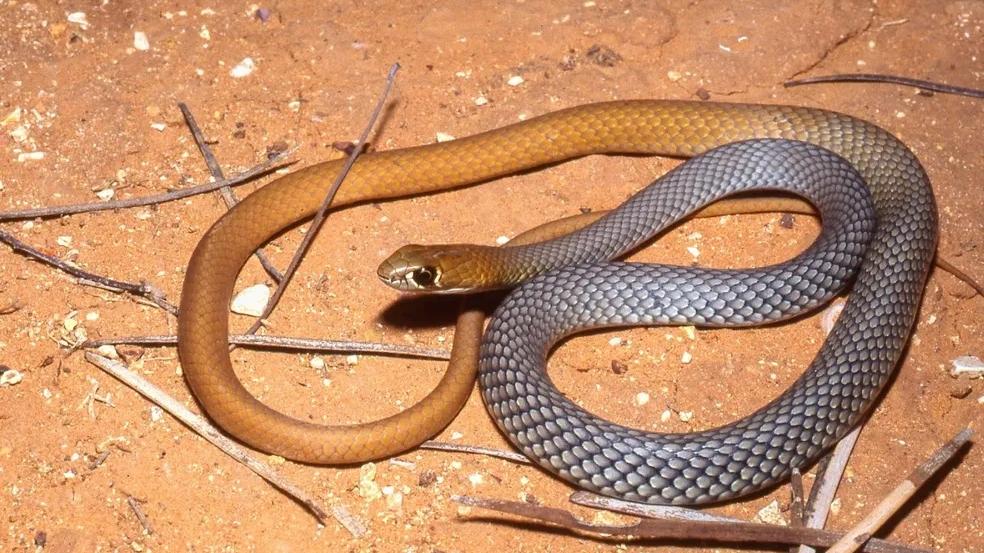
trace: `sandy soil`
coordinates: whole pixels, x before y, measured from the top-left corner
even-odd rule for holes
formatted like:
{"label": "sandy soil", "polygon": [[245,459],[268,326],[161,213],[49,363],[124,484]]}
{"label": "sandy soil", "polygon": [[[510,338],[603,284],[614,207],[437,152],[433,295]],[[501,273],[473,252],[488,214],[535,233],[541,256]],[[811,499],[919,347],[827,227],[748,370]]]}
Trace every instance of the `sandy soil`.
{"label": "sandy soil", "polygon": [[[301,165],[337,156],[330,144],[358,136],[392,62],[402,64],[388,119],[373,145],[380,150],[433,142],[438,132],[460,137],[552,110],[594,101],[633,98],[696,98],[819,106],[866,118],[895,132],[918,154],[933,181],[942,215],[940,253],[971,274],[984,275],[981,101],[878,85],[831,85],[785,90],[780,84],[790,77],[838,72],[891,72],[982,88],[984,2],[830,1],[730,3],[709,1],[563,2],[333,2],[326,7],[290,0],[263,5],[211,2],[79,2],[3,2],[0,14],[0,210],[98,200],[96,193],[110,188],[118,199],[143,196],[205,181],[209,176],[175,105],[187,101],[228,173],[251,166],[280,144],[296,147]],[[0,389],[0,550],[105,551],[471,551],[622,550],[625,544],[495,523],[460,512],[449,496],[471,494],[565,506],[570,488],[540,471],[485,457],[418,450],[378,464],[375,482],[402,496],[402,504],[358,496],[359,468],[322,468],[286,463],[278,469],[327,504],[345,504],[371,531],[358,541],[335,523],[320,528],[305,511],[124,386],[62,346],[80,338],[174,332],[174,318],[131,298],[95,289],[6,250],[0,256],[0,306],[20,306],[0,316],[0,363],[22,373],[23,381]],[[333,214],[272,322],[284,334],[448,346],[453,313],[448,302],[405,302],[374,279],[377,262],[405,242],[490,242],[549,219],[613,205],[673,165],[665,159],[598,156],[456,192],[350,208]],[[587,408],[633,426],[685,431],[724,423],[751,411],[784,389],[806,366],[823,340],[817,316],[773,328],[737,331],[646,329],[598,334],[569,341],[553,357],[551,373],[564,391]],[[955,430],[981,418],[984,382],[951,378],[950,361],[959,355],[984,355],[983,300],[957,279],[937,270],[929,280],[915,336],[894,382],[862,434],[828,525],[843,529],[855,521]],[[23,240],[103,275],[157,284],[174,302],[179,298],[184,266],[200,234],[224,211],[217,197],[201,196],[156,207],[3,225]],[[437,382],[443,363],[326,355],[327,369],[311,369],[309,355],[236,352],[235,363],[248,387],[265,401],[294,415],[335,422],[370,420],[412,404]],[[727,217],[683,224],[636,258],[689,264],[697,247],[702,265],[749,266],[785,259],[809,245],[817,230],[809,216],[784,229],[777,214]],[[945,478],[935,481],[878,535],[941,551],[984,551],[982,448],[968,450]],[[132,367],[195,410],[173,348],[130,348]],[[507,449],[476,394],[439,439]],[[788,509],[788,487],[714,509],[748,519],[774,501]],[[301,236],[296,228],[275,241],[269,252],[282,267]],[[146,534],[125,500],[138,498],[155,532]],[[256,63],[251,75],[234,79],[229,72],[247,57]],[[252,262],[237,286],[266,281]],[[136,31],[147,34],[149,49],[134,48]],[[254,15],[258,6],[270,9],[265,23]],[[85,401],[94,392],[112,404]],[[613,361],[628,369],[613,375]]]}

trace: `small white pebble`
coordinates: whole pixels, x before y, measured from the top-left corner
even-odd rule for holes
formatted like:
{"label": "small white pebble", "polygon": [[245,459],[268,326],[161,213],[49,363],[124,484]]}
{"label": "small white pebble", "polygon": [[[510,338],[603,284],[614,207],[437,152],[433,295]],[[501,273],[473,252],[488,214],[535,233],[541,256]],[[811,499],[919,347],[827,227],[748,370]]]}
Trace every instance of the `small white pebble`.
{"label": "small white pebble", "polygon": [[9,134],[15,141],[20,142],[24,142],[28,137],[28,129],[23,126],[18,126],[9,133]]}
{"label": "small white pebble", "polygon": [[461,432],[455,431],[451,433],[451,440],[460,440],[464,436]]}
{"label": "small white pebble", "polygon": [[959,356],[951,361],[953,367],[949,373],[955,377],[962,374],[966,374],[971,377],[979,377],[984,376],[984,362],[979,357],[967,355],[969,356]]}
{"label": "small white pebble", "polygon": [[150,49],[150,45],[149,40],[147,36],[144,32],[140,31],[134,31],[133,46],[136,50],[141,51],[146,51]]}
{"label": "small white pebble", "polygon": [[19,383],[23,380],[23,374],[16,370],[10,369],[0,374],[0,386],[11,386],[15,385]]}
{"label": "small white pebble", "polygon": [[510,86],[518,86],[524,82],[523,77],[518,75],[514,75],[507,80],[507,84]]}
{"label": "small white pebble", "polygon": [[691,411],[680,411],[678,415],[681,421],[684,422],[688,422],[692,420],[694,415],[695,414]]}
{"label": "small white pebble", "polygon": [[495,239],[495,243],[500,246],[504,245],[509,242],[509,238],[508,237],[504,235],[500,235]]}
{"label": "small white pebble", "polygon": [[231,303],[230,309],[235,313],[257,317],[261,316],[267,305],[271,294],[270,288],[263,283],[248,287],[235,296]]}
{"label": "small white pebble", "polygon": [[436,141],[439,143],[447,142],[455,140],[454,136],[450,134],[442,132],[436,132]]}
{"label": "small white pebble", "polygon": [[620,337],[614,337],[610,339],[609,339],[608,343],[609,345],[614,347],[621,346],[623,343],[623,339]]}
{"label": "small white pebble", "polygon": [[682,79],[683,75],[679,72],[674,70],[671,70],[667,72],[667,78],[672,82],[676,82]]}
{"label": "small white pebble", "polygon": [[482,106],[488,104],[488,99],[483,96],[480,95],[474,99],[474,104],[477,106]]}
{"label": "small white pebble", "polygon": [[669,421],[672,415],[672,414],[671,410],[667,409],[661,413],[660,417],[660,421],[664,423]]}
{"label": "small white pebble", "polygon": [[519,480],[520,485],[525,486],[529,485],[529,478],[525,476],[521,476]]}
{"label": "small white pebble", "polygon": [[38,161],[44,159],[46,153],[42,151],[35,151],[33,152],[23,152],[18,154],[17,159],[18,162],[31,161]]}
{"label": "small white pebble", "polygon": [[166,123],[156,122],[150,125],[152,129],[153,129],[159,132],[163,132],[167,127]]}
{"label": "small white pebble", "polygon": [[85,316],[86,321],[91,321],[89,322],[97,321],[100,317],[99,312],[97,311],[88,311]]}
{"label": "small white pebble", "polygon": [[693,246],[690,246],[686,248],[687,252],[695,258],[699,257],[700,255],[700,251],[697,247]]}
{"label": "small white pebble", "polygon": [[41,394],[44,399],[50,399],[53,397],[53,393],[51,392],[49,388],[46,387],[42,389]]}
{"label": "small white pebble", "polygon": [[326,365],[325,361],[322,357],[318,356],[313,356],[309,362],[309,366],[317,370],[321,370],[325,369]]}
{"label": "small white pebble", "polygon": [[484,483],[484,479],[482,475],[478,473],[473,473],[468,476],[469,481],[473,487],[480,485]]}
{"label": "small white pebble", "polygon": [[635,397],[635,404],[640,407],[646,404],[650,401],[650,395],[645,392],[638,392]]}
{"label": "small white pebble", "polygon": [[694,340],[696,336],[696,326],[683,326],[679,328],[684,332],[688,339]]}
{"label": "small white pebble", "polygon": [[63,473],[63,477],[66,479],[73,479],[76,477],[76,473],[73,469],[68,469]]}
{"label": "small white pebble", "polygon": [[68,235],[61,235],[56,238],[56,242],[59,246],[66,247],[71,247],[72,243],[72,237]]}
{"label": "small white pebble", "polygon": [[358,364],[359,360],[359,356],[354,354],[346,356],[346,364],[350,366],[354,366]]}
{"label": "small white pebble", "polygon": [[463,465],[462,465],[461,461],[455,460],[456,461],[452,461],[449,465],[450,469],[455,470],[459,470],[461,469]]}
{"label": "small white pebble", "polygon": [[753,520],[759,522],[784,526],[788,524],[781,514],[781,509],[777,500],[773,500],[756,514]]}
{"label": "small white pebble", "polygon": [[115,189],[111,188],[106,188],[96,192],[98,198],[104,201],[109,201],[114,197],[115,193]]}
{"label": "small white pebble", "polygon": [[89,23],[85,12],[73,12],[68,14],[67,19],[70,23],[74,23],[80,26],[83,30],[89,28]]}
{"label": "small white pebble", "polygon": [[3,120],[0,120],[0,126],[4,126],[13,123],[19,122],[21,118],[23,111],[18,105],[10,112],[5,116]]}
{"label": "small white pebble", "polygon": [[163,416],[163,411],[160,407],[156,405],[152,405],[150,408],[150,418],[152,422],[158,422]]}
{"label": "small white pebble", "polygon": [[842,503],[841,498],[837,497],[831,501],[829,509],[831,514],[835,516],[841,511]]}
{"label": "small white pebble", "polygon": [[97,347],[97,353],[102,356],[107,358],[114,359],[119,359],[119,355],[117,350],[115,346],[109,344],[105,344]]}
{"label": "small white pebble", "polygon": [[231,69],[229,73],[232,78],[242,78],[248,76],[255,70],[256,66],[252,58],[246,57],[244,59]]}
{"label": "small white pebble", "polygon": [[394,511],[398,511],[402,510],[403,500],[403,494],[399,492],[393,492],[389,494],[385,494],[385,500],[387,509]]}
{"label": "small white pebble", "polygon": [[211,39],[211,37],[209,29],[204,25],[203,24],[199,31],[199,36],[203,39],[207,41]]}
{"label": "small white pebble", "polygon": [[287,103],[289,109],[294,112],[298,112],[300,110],[301,106],[301,102],[298,100],[293,100]]}
{"label": "small white pebble", "polygon": [[693,358],[692,354],[688,351],[684,351],[681,356],[681,363],[686,364],[692,363],[691,362]]}

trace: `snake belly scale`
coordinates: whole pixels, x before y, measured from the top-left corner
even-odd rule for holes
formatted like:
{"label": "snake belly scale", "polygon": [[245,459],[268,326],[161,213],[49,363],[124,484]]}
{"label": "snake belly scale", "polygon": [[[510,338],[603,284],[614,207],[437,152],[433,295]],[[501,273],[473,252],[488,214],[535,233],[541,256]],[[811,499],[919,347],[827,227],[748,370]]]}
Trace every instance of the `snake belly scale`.
{"label": "snake belly scale", "polygon": [[[918,161],[902,143],[873,124],[833,112],[800,107],[648,100],[585,104],[455,141],[362,156],[336,198],[336,205],[443,190],[594,153],[644,153],[688,157],[730,142],[758,138],[787,138],[814,143],[841,155],[855,167],[868,183],[875,207],[877,229],[847,309],[810,370],[792,389],[800,396],[848,401],[848,409],[809,409],[829,418],[809,416],[821,443],[808,449],[803,458],[814,456],[858,419],[886,382],[898,360],[915,316],[936,243],[936,210],[928,181]],[[293,223],[312,215],[342,163],[329,161],[289,174],[256,191],[223,217],[204,235],[190,261],[185,280],[179,322],[179,351],[186,379],[205,410],[222,428],[254,447],[292,459],[315,463],[349,463],[396,454],[437,432],[452,419],[471,390],[473,373],[449,371],[435,390],[417,406],[377,423],[329,427],[292,419],[262,404],[244,389],[232,369],[227,349],[228,308],[237,273],[253,250]],[[778,436],[756,426],[769,422],[760,416],[742,427]],[[844,382],[818,381],[807,377],[826,371]],[[702,445],[714,442],[696,436]]]}

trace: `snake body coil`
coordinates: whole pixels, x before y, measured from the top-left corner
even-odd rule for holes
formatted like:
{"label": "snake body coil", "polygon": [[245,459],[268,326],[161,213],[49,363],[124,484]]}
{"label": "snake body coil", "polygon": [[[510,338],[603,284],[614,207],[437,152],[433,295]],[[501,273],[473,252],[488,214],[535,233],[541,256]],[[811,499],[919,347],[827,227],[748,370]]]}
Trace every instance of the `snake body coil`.
{"label": "snake body coil", "polygon": [[[531,279],[509,295],[493,316],[481,347],[479,381],[486,404],[500,428],[519,449],[550,471],[585,489],[634,501],[690,504],[727,499],[763,487],[815,456],[841,425],[849,425],[871,394],[860,383],[861,368],[842,362],[836,369],[847,388],[839,398],[822,376],[796,390],[782,406],[776,406],[737,424],[700,434],[669,435],[644,432],[607,422],[574,405],[555,388],[545,371],[548,351],[562,337],[591,328],[683,324],[723,327],[763,324],[795,316],[831,298],[854,276],[875,229],[874,211],[863,180],[846,161],[816,146],[795,141],[756,140],[720,146],[676,168],[592,225],[570,235],[523,248],[520,257],[537,258],[541,267],[564,267]],[[726,270],[642,264],[598,263],[621,255],[707,203],[748,189],[789,191],[808,198],[821,213],[823,226],[820,236],[808,250],[786,263],[755,270]]]}
{"label": "snake body coil", "polygon": [[[647,501],[712,501],[751,489],[730,484],[737,479],[761,486],[815,455],[858,420],[887,381],[898,361],[913,322],[936,244],[936,210],[928,181],[918,161],[901,142],[874,125],[838,113],[797,107],[666,101],[631,101],[584,105],[451,142],[366,155],[358,160],[336,199],[336,205],[442,190],[593,153],[612,152],[691,156],[730,142],[758,138],[788,138],[818,144],[846,158],[868,182],[878,225],[847,308],[810,369],[785,395],[738,425],[687,437],[657,438],[653,445],[661,476],[680,493],[646,495]],[[288,418],[257,401],[237,380],[227,353],[228,307],[237,273],[254,250],[284,228],[312,214],[341,166],[340,161],[312,166],[279,179],[247,197],[206,232],[191,258],[185,279],[179,322],[179,351],[187,382],[209,415],[227,431],[255,447],[293,459],[318,463],[349,463],[398,453],[431,436],[453,418],[473,386],[473,372],[464,364],[453,365],[435,391],[409,410],[374,424],[328,427]],[[648,440],[614,427],[601,427],[585,415],[555,402],[545,417],[529,413],[530,426],[512,427],[537,437],[530,451],[558,452],[558,462],[548,458],[540,464],[554,466],[577,482],[607,493],[643,494],[638,482],[650,469],[635,469]],[[492,363],[487,348],[482,381],[487,402],[526,403],[546,392],[510,386],[509,375]],[[587,451],[597,445],[601,457],[580,458],[578,447]],[[603,281],[611,267],[601,267],[595,276]]]}

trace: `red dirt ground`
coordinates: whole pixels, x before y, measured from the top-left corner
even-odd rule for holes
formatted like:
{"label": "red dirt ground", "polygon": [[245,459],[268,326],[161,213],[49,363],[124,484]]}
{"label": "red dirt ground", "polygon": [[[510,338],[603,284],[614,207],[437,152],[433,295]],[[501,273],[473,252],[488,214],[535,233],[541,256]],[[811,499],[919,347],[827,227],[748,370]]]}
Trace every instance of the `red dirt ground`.
{"label": "red dirt ground", "polygon": [[[296,148],[301,165],[337,156],[330,144],[358,136],[392,63],[402,64],[388,117],[373,146],[380,150],[433,142],[439,131],[460,137],[563,107],[611,99],[708,97],[712,100],[796,104],[833,109],[873,121],[899,135],[922,160],[934,184],[942,218],[939,253],[972,275],[984,276],[982,101],[947,95],[923,96],[901,86],[845,84],[785,89],[780,84],[791,77],[841,72],[887,72],[982,88],[984,3],[978,1],[628,2],[360,2],[311,3],[281,0],[269,4],[188,2],[11,2],[0,8],[0,210],[98,200],[95,192],[113,187],[118,199],[143,196],[206,181],[209,176],[175,104],[188,102],[228,174],[256,163],[278,142]],[[535,469],[481,456],[415,450],[400,457],[412,464],[377,463],[376,483],[403,495],[400,507],[358,496],[359,469],[282,464],[278,470],[327,504],[344,504],[370,527],[359,540],[335,523],[320,528],[307,512],[167,415],[154,419],[147,401],[76,354],[66,356],[58,340],[174,332],[174,318],[131,298],[79,285],[71,278],[6,250],[0,256],[0,306],[21,306],[0,316],[0,363],[23,373],[23,381],[0,390],[0,550],[34,551],[38,539],[51,551],[516,551],[641,549],[641,545],[495,523],[458,509],[449,496],[465,493],[568,507],[569,487]],[[452,336],[450,303],[414,304],[443,311],[417,316],[373,276],[376,264],[404,242],[493,242],[546,220],[615,204],[675,163],[661,158],[594,157],[460,191],[344,209],[332,215],[271,323],[277,333],[447,347]],[[597,334],[565,343],[553,357],[551,374],[566,393],[589,409],[633,426],[684,431],[725,423],[753,410],[784,389],[806,366],[823,340],[816,316],[791,324],[756,330],[698,330],[692,340],[680,329],[644,329]],[[954,380],[948,373],[955,356],[984,355],[983,300],[957,279],[937,269],[930,277],[915,335],[894,382],[863,431],[828,526],[843,529],[853,524],[946,438],[982,417],[982,380]],[[177,302],[187,259],[200,236],[224,211],[216,196],[201,196],[157,207],[3,224],[24,241],[112,278],[151,281]],[[310,355],[239,352],[234,355],[240,376],[261,399],[289,413],[336,422],[365,421],[396,412],[420,398],[439,379],[444,363],[388,358],[328,356],[325,371],[310,369]],[[684,224],[635,258],[689,264],[695,246],[704,265],[751,266],[788,258],[808,245],[817,231],[812,218],[797,216],[792,230],[780,226],[779,214],[723,217]],[[984,551],[982,449],[976,445],[910,504],[879,536],[941,551]],[[130,366],[196,411],[173,348],[148,348]],[[507,449],[476,394],[439,439]],[[788,509],[786,486],[713,510],[749,519],[772,501]],[[283,267],[301,233],[295,228],[267,249]],[[155,532],[146,534],[125,500],[137,497]],[[266,279],[253,262],[240,278],[239,289]],[[248,56],[256,62],[252,75],[232,79],[230,70]],[[84,402],[96,386],[113,404]],[[148,36],[149,50],[134,49],[136,30]],[[255,17],[257,6],[270,9],[266,23]],[[628,367],[624,375],[611,373],[613,360]],[[104,450],[110,453],[96,469],[89,466]],[[644,406],[634,400],[641,391],[652,397]]]}

